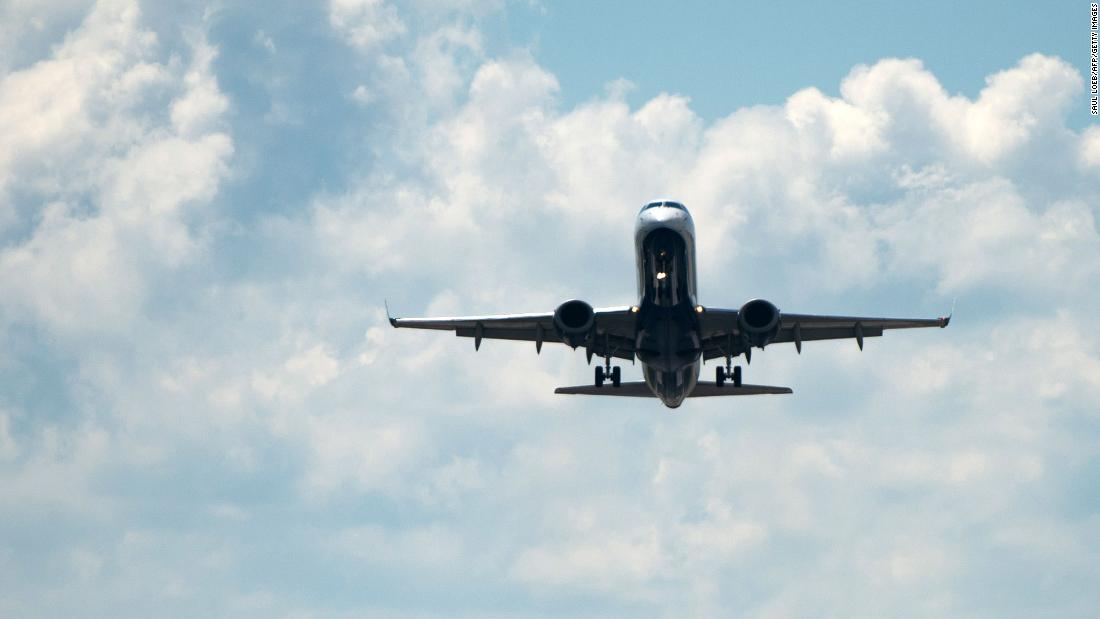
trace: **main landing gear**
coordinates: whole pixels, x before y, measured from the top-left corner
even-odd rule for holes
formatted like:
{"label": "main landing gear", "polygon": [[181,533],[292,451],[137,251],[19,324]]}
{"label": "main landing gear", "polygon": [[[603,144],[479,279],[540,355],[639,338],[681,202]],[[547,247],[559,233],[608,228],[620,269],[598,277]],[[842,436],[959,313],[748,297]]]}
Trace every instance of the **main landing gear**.
{"label": "main landing gear", "polygon": [[741,366],[735,366],[731,368],[732,361],[730,357],[726,357],[726,367],[720,366],[716,367],[716,386],[722,387],[726,380],[731,380],[735,388],[742,386],[742,370]]}
{"label": "main landing gear", "polygon": [[605,358],[605,365],[595,367],[595,387],[602,387],[606,380],[610,379],[613,387],[619,387],[621,383],[621,370],[620,366],[611,367],[610,362],[610,356]]}

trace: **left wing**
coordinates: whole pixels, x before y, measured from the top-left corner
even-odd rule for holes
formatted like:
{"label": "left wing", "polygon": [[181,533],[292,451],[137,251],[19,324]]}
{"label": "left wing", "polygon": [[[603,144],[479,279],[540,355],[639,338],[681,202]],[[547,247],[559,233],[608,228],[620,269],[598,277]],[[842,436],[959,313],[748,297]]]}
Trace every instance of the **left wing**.
{"label": "left wing", "polygon": [[[536,343],[536,350],[540,352],[543,342],[565,343],[554,327],[554,312],[518,314],[430,318],[403,318],[387,317],[394,328],[412,328],[454,331],[458,337],[470,337],[474,339],[475,349],[479,349],[482,339],[495,339],[528,341]],[[591,335],[587,339],[585,350],[589,356],[610,356],[630,360],[634,360],[636,315],[629,306],[605,308],[595,308]]]}
{"label": "left wing", "polygon": [[[800,314],[781,312],[778,329],[768,344],[793,342],[800,353],[802,342],[833,339],[855,339],[862,350],[864,337],[882,337],[884,330],[935,327],[944,328],[948,326],[951,316],[928,319],[910,319]],[[705,308],[700,318],[702,344],[705,359],[719,358],[727,355],[734,356],[746,351],[750,346],[742,340],[738,319],[738,310]]]}

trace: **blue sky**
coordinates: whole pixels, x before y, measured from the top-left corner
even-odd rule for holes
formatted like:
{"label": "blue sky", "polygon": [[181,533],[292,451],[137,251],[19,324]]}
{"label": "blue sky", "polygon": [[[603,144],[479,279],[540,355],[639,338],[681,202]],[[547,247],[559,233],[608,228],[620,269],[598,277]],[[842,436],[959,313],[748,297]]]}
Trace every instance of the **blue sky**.
{"label": "blue sky", "polygon": [[[563,99],[571,105],[586,100],[612,80],[626,78],[637,86],[630,101],[639,103],[665,90],[691,96],[693,111],[711,121],[739,107],[781,103],[793,92],[811,84],[834,96],[841,79],[856,65],[890,57],[919,57],[949,92],[976,96],[988,75],[1005,68],[1005,58],[1019,58],[1034,52],[1060,56],[1081,71],[1088,70],[1088,4],[1068,2],[1016,4],[937,2],[911,3],[729,3],[687,2],[659,5],[626,2],[515,5],[491,23],[490,32],[513,44],[533,47],[540,63],[555,74],[563,85]],[[1067,123],[1079,129],[1088,122],[1087,99],[1079,99]]]}
{"label": "blue sky", "polygon": [[[482,2],[176,3],[71,0],[0,5],[0,576],[2,616],[568,617],[1093,616],[1100,603],[1092,579],[1100,514],[1094,491],[1100,478],[1100,342],[1094,326],[1100,266],[1097,220],[1100,131],[1087,109],[1087,3],[1011,9],[992,4],[768,9]],[[625,305],[634,293],[630,227],[639,206],[656,195],[680,198],[698,226],[702,303],[732,307],[761,296],[790,311],[935,316],[960,299],[951,329],[848,342],[768,347],[745,369],[751,381],[793,386],[794,396],[690,402],[674,414],[653,403],[554,397],[553,387],[590,380],[583,355],[569,350],[469,340],[388,328],[381,302],[408,316],[548,310],[567,298]]]}

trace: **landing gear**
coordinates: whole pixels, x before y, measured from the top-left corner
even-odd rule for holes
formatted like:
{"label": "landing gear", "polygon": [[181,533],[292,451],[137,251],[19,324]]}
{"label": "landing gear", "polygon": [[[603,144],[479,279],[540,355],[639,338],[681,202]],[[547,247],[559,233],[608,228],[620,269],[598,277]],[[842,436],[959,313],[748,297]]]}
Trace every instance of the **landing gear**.
{"label": "landing gear", "polygon": [[741,366],[735,366],[731,368],[731,358],[727,357],[727,362],[726,367],[717,366],[716,371],[716,385],[720,387],[724,384],[727,379],[731,381],[736,388],[742,386],[742,370]]}
{"label": "landing gear", "polygon": [[605,381],[610,379],[613,387],[619,387],[621,383],[621,370],[620,366],[611,367],[610,362],[610,357],[606,357],[604,366],[597,366],[595,369],[595,387],[602,387]]}

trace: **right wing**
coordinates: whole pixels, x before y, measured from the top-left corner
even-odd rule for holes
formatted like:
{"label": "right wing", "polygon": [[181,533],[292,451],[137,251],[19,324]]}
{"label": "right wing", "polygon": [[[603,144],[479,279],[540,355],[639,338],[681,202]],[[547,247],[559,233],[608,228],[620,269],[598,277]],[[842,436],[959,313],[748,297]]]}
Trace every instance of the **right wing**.
{"label": "right wing", "polygon": [[[553,324],[554,312],[518,314],[429,318],[403,318],[387,317],[394,328],[412,328],[454,331],[457,336],[474,338],[475,349],[479,349],[482,339],[497,339],[535,342],[537,351],[541,351],[542,343],[564,343]],[[636,315],[629,306],[606,308],[594,308],[593,335],[586,346],[586,353],[600,357],[609,356],[630,360],[634,360]]]}
{"label": "right wing", "polygon": [[[864,337],[882,337],[884,330],[934,327],[945,328],[950,323],[951,315],[932,319],[886,318],[800,314],[780,312],[780,321],[776,334],[767,344],[793,342],[800,353],[802,342],[835,339],[855,339],[862,350]],[[703,355],[706,360],[727,356],[736,356],[747,350],[748,346],[742,339],[738,319],[738,309],[706,308],[701,317],[701,327]]]}

